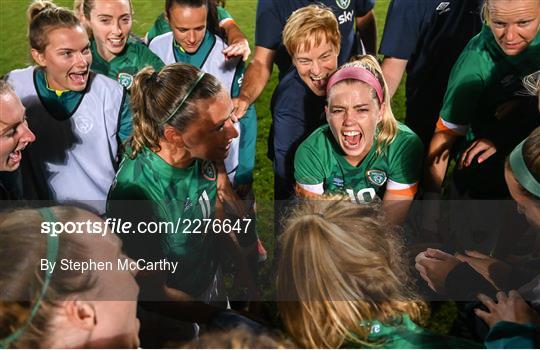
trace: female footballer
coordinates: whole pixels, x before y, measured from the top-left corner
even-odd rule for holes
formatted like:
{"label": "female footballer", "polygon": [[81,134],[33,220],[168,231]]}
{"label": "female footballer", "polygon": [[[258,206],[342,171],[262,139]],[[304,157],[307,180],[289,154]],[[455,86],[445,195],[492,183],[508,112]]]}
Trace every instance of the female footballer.
{"label": "female footballer", "polygon": [[378,197],[382,200],[383,208],[388,211],[388,218],[392,223],[401,224],[405,219],[410,205],[416,192],[422,164],[422,144],[418,137],[407,127],[397,122],[392,113],[388,91],[379,64],[373,56],[363,56],[357,60],[342,66],[330,78],[327,85],[327,106],[325,110],[328,124],[319,128],[301,144],[295,156],[295,176],[298,194],[309,196],[319,196],[323,194],[340,192],[347,194],[353,202],[369,202]]}
{"label": "female footballer", "polygon": [[162,61],[142,43],[130,37],[133,12],[131,0],[84,0],[82,6],[82,16],[81,21],[90,29],[92,36],[91,44],[92,58],[92,70],[98,73],[104,74],[117,81],[128,90],[132,87],[134,77],[143,67],[150,66],[159,71],[164,65]]}
{"label": "female footballer", "polygon": [[44,0],[32,3],[28,9],[29,25],[29,38],[32,57],[38,65],[10,72],[8,80],[26,108],[27,120],[37,139],[35,146],[28,150],[22,169],[25,198],[51,200],[62,203],[71,202],[82,202],[99,213],[104,214],[107,193],[116,172],[119,142],[131,134],[131,116],[123,90],[117,83],[103,76],[91,72],[90,67],[92,60],[88,36],[82,25],[72,12]]}

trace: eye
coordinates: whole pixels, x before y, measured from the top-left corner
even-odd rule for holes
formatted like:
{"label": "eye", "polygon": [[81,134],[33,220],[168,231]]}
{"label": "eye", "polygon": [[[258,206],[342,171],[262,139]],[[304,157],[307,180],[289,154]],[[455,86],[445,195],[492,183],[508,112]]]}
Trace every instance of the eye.
{"label": "eye", "polygon": [[60,53],[62,54],[61,55],[65,57],[69,57],[68,58],[72,56],[74,54],[70,51],[64,51]]}
{"label": "eye", "polygon": [[15,134],[16,130],[15,128],[11,128],[2,135],[3,137],[8,138],[13,137]]}
{"label": "eye", "polygon": [[101,18],[100,23],[105,24],[110,24],[111,22],[111,20],[109,19],[102,19]]}
{"label": "eye", "polygon": [[505,23],[503,22],[493,22],[494,26],[497,28],[503,28],[505,27]]}
{"label": "eye", "polygon": [[87,55],[91,53],[90,48],[86,47],[88,48],[83,49],[82,53],[83,55]]}
{"label": "eye", "polygon": [[181,33],[185,33],[189,30],[185,29],[181,28],[183,29],[179,29],[177,30]]}
{"label": "eye", "polygon": [[525,27],[532,21],[528,20],[526,21],[522,21],[518,22],[518,26],[521,27]]}
{"label": "eye", "polygon": [[127,24],[129,24],[131,22],[131,18],[127,17],[129,18],[126,18],[122,19],[122,23]]}

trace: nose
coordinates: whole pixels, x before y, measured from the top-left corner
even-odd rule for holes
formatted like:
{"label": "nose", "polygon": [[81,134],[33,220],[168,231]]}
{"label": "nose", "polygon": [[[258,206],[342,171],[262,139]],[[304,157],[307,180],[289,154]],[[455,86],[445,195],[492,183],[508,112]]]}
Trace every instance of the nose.
{"label": "nose", "polygon": [[196,41],[196,36],[194,31],[190,31],[188,35],[188,41],[190,44],[194,44]]}
{"label": "nose", "polygon": [[314,60],[311,66],[311,74],[315,76],[319,76],[321,73],[321,66],[318,60]]}
{"label": "nose", "polygon": [[347,109],[346,111],[345,109],[343,120],[343,125],[349,125],[353,124],[353,119],[354,119],[353,115],[349,109]]}
{"label": "nose", "polygon": [[233,139],[238,137],[239,135],[239,133],[231,119],[230,118],[227,122],[227,129],[226,127],[227,133],[227,138],[229,139]]}
{"label": "nose", "polygon": [[514,27],[514,25],[509,25],[506,30],[505,33],[505,38],[507,42],[513,42],[515,39],[517,35],[516,34],[516,30]]}
{"label": "nose", "polygon": [[113,28],[113,34],[118,35],[116,36],[120,36],[122,32],[120,27],[120,23],[118,21],[114,23]]}
{"label": "nose", "polygon": [[21,133],[22,135],[19,142],[24,144],[26,145],[35,141],[36,138],[35,135],[30,129],[26,121],[25,122],[21,124]]}
{"label": "nose", "polygon": [[91,61],[91,55],[86,55],[86,54],[82,52],[79,52],[78,56],[77,54],[77,60],[75,65],[79,67],[83,67],[84,66],[85,68],[89,66]]}

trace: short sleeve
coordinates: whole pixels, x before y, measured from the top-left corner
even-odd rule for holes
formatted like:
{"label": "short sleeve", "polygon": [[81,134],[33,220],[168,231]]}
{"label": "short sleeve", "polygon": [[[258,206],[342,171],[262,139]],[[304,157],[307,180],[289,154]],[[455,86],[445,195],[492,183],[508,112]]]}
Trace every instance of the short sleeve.
{"label": "short sleeve", "polygon": [[281,34],[281,30],[282,26],[277,8],[277,3],[282,0],[267,0],[265,1],[258,1],[256,15],[255,41],[255,45],[267,48],[273,50],[277,50],[282,41]]}
{"label": "short sleeve", "polygon": [[424,147],[418,136],[411,131],[407,131],[399,130],[398,133],[404,133],[390,145],[389,156],[389,166],[387,190],[398,194],[415,196],[418,182],[420,178],[422,169]]}
{"label": "short sleeve", "polygon": [[365,15],[374,8],[375,2],[375,0],[357,0],[355,4],[355,15],[356,17],[360,17]]}
{"label": "short sleeve", "polygon": [[224,8],[220,6],[217,6],[217,10],[218,20],[221,27],[222,22],[226,22],[228,20],[234,20],[230,13]]}
{"label": "short sleeve", "polygon": [[437,125],[437,130],[448,130],[459,135],[464,135],[475,116],[480,98],[485,88],[486,84],[484,77],[485,75],[482,69],[486,65],[485,60],[480,54],[475,52],[465,51],[460,55],[453,68],[450,75],[442,109],[441,109],[439,121]]}
{"label": "short sleeve", "polygon": [[323,190],[324,176],[323,165],[321,159],[321,155],[312,147],[307,142],[309,139],[302,143],[296,151],[294,165],[294,174],[297,186],[308,192],[315,194],[321,194],[325,191]]}
{"label": "short sleeve", "polygon": [[413,54],[419,40],[425,12],[420,6],[424,7],[432,2],[424,1],[416,1],[412,2],[407,0],[393,0],[389,6],[379,53],[385,56],[408,60]]}

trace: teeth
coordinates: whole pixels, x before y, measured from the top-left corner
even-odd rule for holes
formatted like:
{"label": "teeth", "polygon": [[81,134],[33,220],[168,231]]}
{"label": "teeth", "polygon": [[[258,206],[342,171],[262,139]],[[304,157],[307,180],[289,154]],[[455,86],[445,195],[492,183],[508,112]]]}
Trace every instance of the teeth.
{"label": "teeth", "polygon": [[323,80],[325,77],[326,76],[316,77],[311,76],[311,79],[317,81]]}
{"label": "teeth", "polygon": [[346,132],[343,132],[343,135],[346,136],[356,136],[360,134],[360,132],[356,131],[350,131]]}

